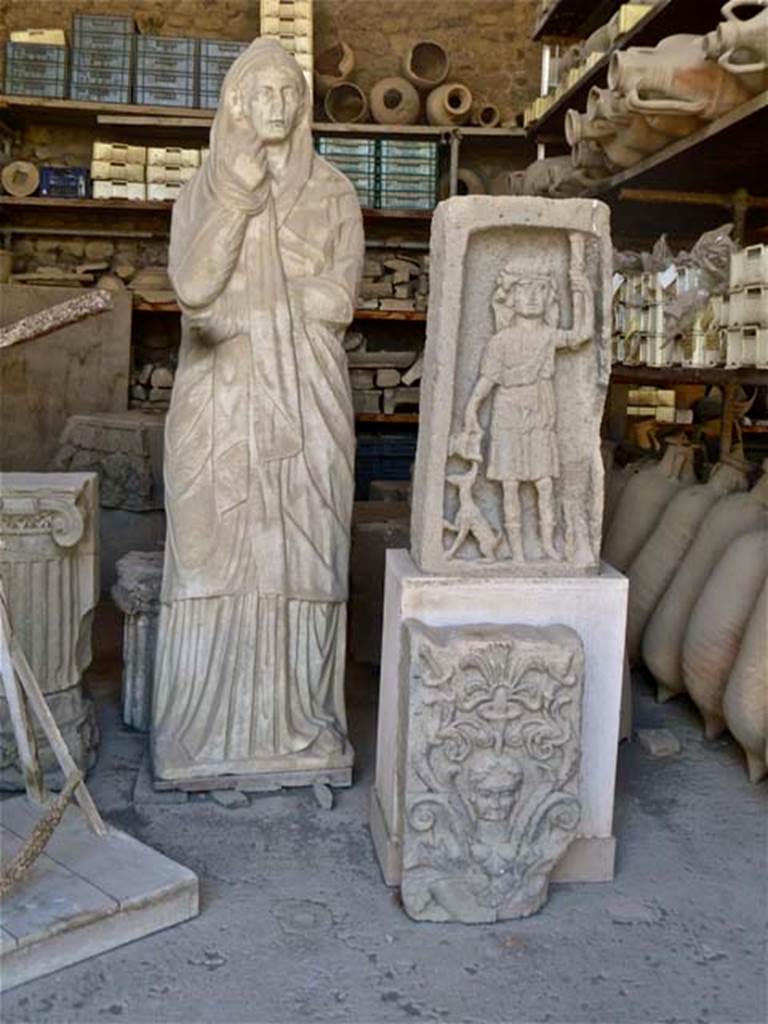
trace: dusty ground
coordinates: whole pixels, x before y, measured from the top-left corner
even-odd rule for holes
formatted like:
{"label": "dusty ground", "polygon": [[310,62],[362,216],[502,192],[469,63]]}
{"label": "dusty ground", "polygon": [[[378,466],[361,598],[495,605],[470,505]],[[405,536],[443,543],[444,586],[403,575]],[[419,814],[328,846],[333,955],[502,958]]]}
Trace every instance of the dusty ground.
{"label": "dusty ground", "polygon": [[681,701],[658,708],[641,682],[637,688],[636,725],[671,728],[683,745],[680,755],[654,760],[635,743],[622,745],[616,819],[619,849],[615,883],[556,887],[546,908],[534,918],[492,926],[429,925],[411,923],[381,879],[366,824],[375,735],[375,679],[360,672],[350,695],[352,734],[360,757],[354,788],[338,794],[333,811],[320,810],[309,791],[253,796],[248,807],[226,810],[205,797],[180,805],[132,805],[132,792],[144,738],[120,726],[114,686],[120,667],[103,659],[93,675],[99,695],[104,736],[91,790],[107,819],[199,873],[203,911],[195,920],[16,989],[3,997],[3,1022],[200,1022],[286,1024],[302,1021],[343,1022],[554,1022],[760,1024],[766,1021],[766,786],[749,786],[737,747],[729,740],[705,743],[693,707]]}

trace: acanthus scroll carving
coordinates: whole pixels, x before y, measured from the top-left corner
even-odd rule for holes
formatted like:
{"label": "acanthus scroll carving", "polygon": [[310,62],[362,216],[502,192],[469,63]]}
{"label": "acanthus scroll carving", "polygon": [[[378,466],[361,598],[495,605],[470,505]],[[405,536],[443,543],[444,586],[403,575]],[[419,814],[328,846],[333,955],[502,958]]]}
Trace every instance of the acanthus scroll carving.
{"label": "acanthus scroll carving", "polygon": [[581,704],[584,672],[584,653],[578,634],[566,627],[458,627],[435,629],[411,623],[411,699],[404,829],[403,902],[410,916],[424,920],[479,922],[529,915],[545,902],[550,873],[574,837],[580,819],[579,776]]}

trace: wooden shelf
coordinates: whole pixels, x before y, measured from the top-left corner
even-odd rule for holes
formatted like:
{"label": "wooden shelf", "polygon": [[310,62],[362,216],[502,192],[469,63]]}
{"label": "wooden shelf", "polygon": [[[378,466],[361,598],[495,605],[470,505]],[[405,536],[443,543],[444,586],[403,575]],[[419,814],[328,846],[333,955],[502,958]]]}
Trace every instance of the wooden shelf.
{"label": "wooden shelf", "polygon": [[[78,123],[84,125],[145,129],[154,126],[160,129],[197,132],[208,134],[216,110],[165,106],[151,106],[7,95],[0,95],[0,119],[19,125],[35,121],[67,123]],[[459,132],[462,137],[501,140],[526,140],[527,132],[518,126],[490,128],[470,126],[396,125],[382,125],[374,123],[339,124],[328,122],[313,122],[313,132],[318,135],[333,135],[440,138]]]}
{"label": "wooden shelf", "polygon": [[627,33],[575,85],[556,100],[538,121],[529,126],[528,130],[543,142],[563,142],[565,114],[570,107],[584,112],[589,91],[593,85],[605,85],[608,66],[612,53],[633,46],[653,46],[665,37],[678,33],[700,34],[714,29],[720,20],[721,0],[661,0]]}
{"label": "wooden shelf", "polygon": [[360,309],[355,312],[355,319],[360,320],[408,321],[417,322],[424,322],[428,319],[426,311],[407,311],[371,310]]}
{"label": "wooden shelf", "polygon": [[596,184],[589,194],[602,196],[628,186],[665,190],[680,188],[689,191],[733,192],[743,187],[757,195],[768,193],[768,168],[765,157],[766,143],[768,136],[768,90],[690,135],[675,142],[631,167]]}
{"label": "wooden shelf", "polygon": [[406,424],[419,424],[419,413],[396,413],[392,414],[374,413],[356,413],[355,420],[361,423]]}
{"label": "wooden shelf", "polygon": [[[45,210],[69,213],[102,213],[106,211],[125,213],[156,213],[170,216],[173,205],[172,201],[109,199],[80,199],[34,196],[24,197],[4,196],[0,197],[0,207],[10,210]],[[431,223],[434,210],[391,209],[393,210],[363,208],[363,219],[370,223],[399,221]]]}
{"label": "wooden shelf", "polygon": [[[427,313],[422,311],[400,311],[366,310],[355,310],[354,320],[372,320],[425,322],[427,318]],[[180,314],[180,309],[176,302],[153,304],[141,301],[136,301],[133,306],[134,312],[147,313],[163,313]]]}
{"label": "wooden shelf", "polygon": [[715,384],[736,383],[750,385],[768,385],[768,370],[745,367],[734,369],[728,369],[724,367],[699,368],[693,367],[664,367],[630,366],[617,364],[612,367],[611,376],[611,383],[684,384]]}

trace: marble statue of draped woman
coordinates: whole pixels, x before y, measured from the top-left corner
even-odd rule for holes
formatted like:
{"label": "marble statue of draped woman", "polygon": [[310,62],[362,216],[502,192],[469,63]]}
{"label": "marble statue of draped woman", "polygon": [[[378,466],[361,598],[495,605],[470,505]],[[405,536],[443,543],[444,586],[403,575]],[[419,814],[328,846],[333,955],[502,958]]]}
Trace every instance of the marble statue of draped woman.
{"label": "marble statue of draped woman", "polygon": [[225,775],[351,768],[343,695],[349,538],[354,485],[354,422],[342,336],[353,315],[364,249],[360,207],[350,182],[313,151],[309,97],[299,65],[274,40],[258,39],[229,70],[213,126],[210,154],[174,205],[168,270],[183,313],[180,360],[166,429],[165,474],[168,526],[152,727],[153,769],[159,780],[180,780]]}

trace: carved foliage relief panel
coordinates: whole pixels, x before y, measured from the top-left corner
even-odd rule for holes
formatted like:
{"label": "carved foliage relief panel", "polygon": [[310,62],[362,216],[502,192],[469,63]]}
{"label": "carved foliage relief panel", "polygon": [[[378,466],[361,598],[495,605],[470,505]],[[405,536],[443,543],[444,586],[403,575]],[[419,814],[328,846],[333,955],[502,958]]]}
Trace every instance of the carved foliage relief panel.
{"label": "carved foliage relief panel", "polygon": [[550,874],[576,835],[580,817],[580,743],[585,654],[579,637],[570,627],[478,626],[432,628],[410,621],[410,663],[408,731],[404,791],[402,899],[408,915],[417,920],[480,923],[525,916],[537,911],[546,901]]}
{"label": "carved foliage relief panel", "polygon": [[457,574],[573,575],[597,571],[602,517],[602,466],[599,454],[599,432],[609,373],[609,298],[610,246],[606,208],[590,201],[472,197],[441,204],[433,231],[432,278],[437,294],[430,308],[419,449],[414,484],[413,557],[424,571]]}

